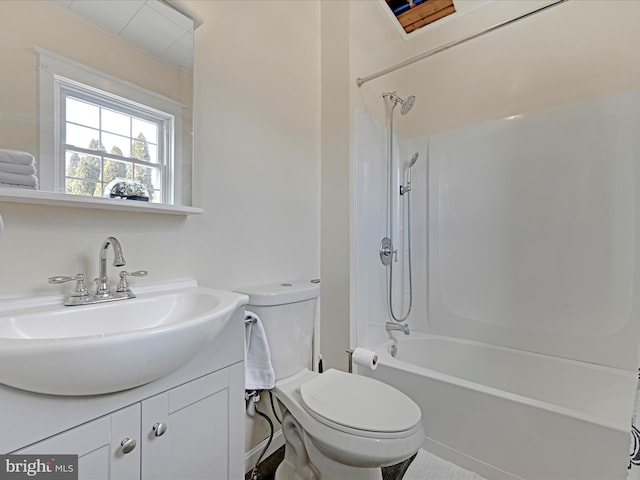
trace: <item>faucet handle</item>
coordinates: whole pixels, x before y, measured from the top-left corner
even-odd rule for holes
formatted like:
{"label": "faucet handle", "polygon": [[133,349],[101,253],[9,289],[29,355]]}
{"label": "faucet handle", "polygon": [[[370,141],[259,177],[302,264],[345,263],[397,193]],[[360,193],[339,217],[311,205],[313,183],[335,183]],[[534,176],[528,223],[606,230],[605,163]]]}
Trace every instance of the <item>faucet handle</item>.
{"label": "faucet handle", "polygon": [[48,279],[49,283],[55,284],[64,283],[70,281],[77,281],[76,286],[74,292],[70,295],[73,297],[83,297],[88,295],[88,291],[84,282],[85,278],[84,273],[79,273],[74,276],[55,276]]}
{"label": "faucet handle", "polygon": [[148,271],[144,270],[140,270],[140,271],[131,272],[121,271],[120,273],[120,277],[122,278],[127,276],[138,277],[144,277],[148,276]]}
{"label": "faucet handle", "polygon": [[117,287],[117,292],[125,292],[129,290],[129,286],[126,278],[127,276],[136,277],[144,277],[148,276],[148,271],[144,270],[129,272],[123,270],[119,273],[120,281]]}

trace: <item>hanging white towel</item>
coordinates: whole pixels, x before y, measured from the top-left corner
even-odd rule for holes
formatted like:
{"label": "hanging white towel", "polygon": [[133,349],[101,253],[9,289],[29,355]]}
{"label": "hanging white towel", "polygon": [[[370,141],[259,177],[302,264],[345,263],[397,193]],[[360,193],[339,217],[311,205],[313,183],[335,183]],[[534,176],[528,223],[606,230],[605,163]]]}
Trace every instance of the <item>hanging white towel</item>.
{"label": "hanging white towel", "polygon": [[275,374],[271,363],[269,347],[263,325],[258,316],[254,312],[245,311],[245,390],[267,390],[272,389],[275,385]]}
{"label": "hanging white towel", "polygon": [[31,165],[35,163],[35,159],[33,155],[29,153],[24,151],[5,149],[0,149],[0,161],[2,162],[18,164],[25,165]]}

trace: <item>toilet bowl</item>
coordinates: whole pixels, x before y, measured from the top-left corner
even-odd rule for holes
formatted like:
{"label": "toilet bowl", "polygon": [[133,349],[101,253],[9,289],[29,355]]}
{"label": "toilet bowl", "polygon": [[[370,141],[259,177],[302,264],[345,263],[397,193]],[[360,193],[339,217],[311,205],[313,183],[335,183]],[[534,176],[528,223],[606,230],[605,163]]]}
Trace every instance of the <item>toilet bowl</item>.
{"label": "toilet bowl", "polygon": [[283,413],[282,430],[285,441],[285,458],[276,471],[276,480],[337,480],[342,479],[355,480],[382,479],[380,467],[396,464],[410,457],[419,449],[425,438],[420,409],[409,397],[392,387],[377,380],[332,369],[320,374],[310,370],[315,307],[319,286],[306,281],[246,288],[241,291],[250,297],[247,309],[257,314],[263,324],[276,377],[274,392]]}
{"label": "toilet bowl", "polygon": [[305,371],[283,381],[277,382],[274,393],[283,406],[298,422],[307,434],[309,439],[320,452],[333,460],[346,465],[362,468],[371,468],[392,465],[405,459],[417,451],[424,441],[424,431],[422,426],[420,409],[410,398],[380,381],[331,369],[322,374]]}

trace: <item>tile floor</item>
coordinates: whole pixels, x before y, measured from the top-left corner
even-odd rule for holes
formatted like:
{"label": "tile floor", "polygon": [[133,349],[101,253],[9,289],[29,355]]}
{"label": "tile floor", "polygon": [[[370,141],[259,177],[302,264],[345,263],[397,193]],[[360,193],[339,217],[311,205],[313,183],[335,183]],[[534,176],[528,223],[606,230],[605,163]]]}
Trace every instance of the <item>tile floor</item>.
{"label": "tile floor", "polygon": [[[258,465],[258,480],[273,480],[274,478],[276,468],[282,460],[284,456],[284,446],[267,458]],[[401,480],[407,469],[415,457],[415,455],[410,458],[410,459],[393,466],[382,468],[382,476],[383,480]],[[251,480],[251,472],[248,472],[245,476],[245,480]]]}

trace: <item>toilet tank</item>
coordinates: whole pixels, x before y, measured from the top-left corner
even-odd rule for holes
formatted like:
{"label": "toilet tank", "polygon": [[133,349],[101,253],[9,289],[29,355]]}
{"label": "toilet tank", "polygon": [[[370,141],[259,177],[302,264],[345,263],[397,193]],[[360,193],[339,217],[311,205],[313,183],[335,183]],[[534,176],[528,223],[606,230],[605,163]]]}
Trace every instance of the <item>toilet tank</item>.
{"label": "toilet tank", "polygon": [[311,367],[312,363],[312,350],[317,298],[320,292],[319,281],[297,281],[295,282],[285,282],[248,287],[237,291],[249,295],[249,302],[245,310],[255,313],[260,319],[264,327],[270,351],[271,359],[277,381]]}

